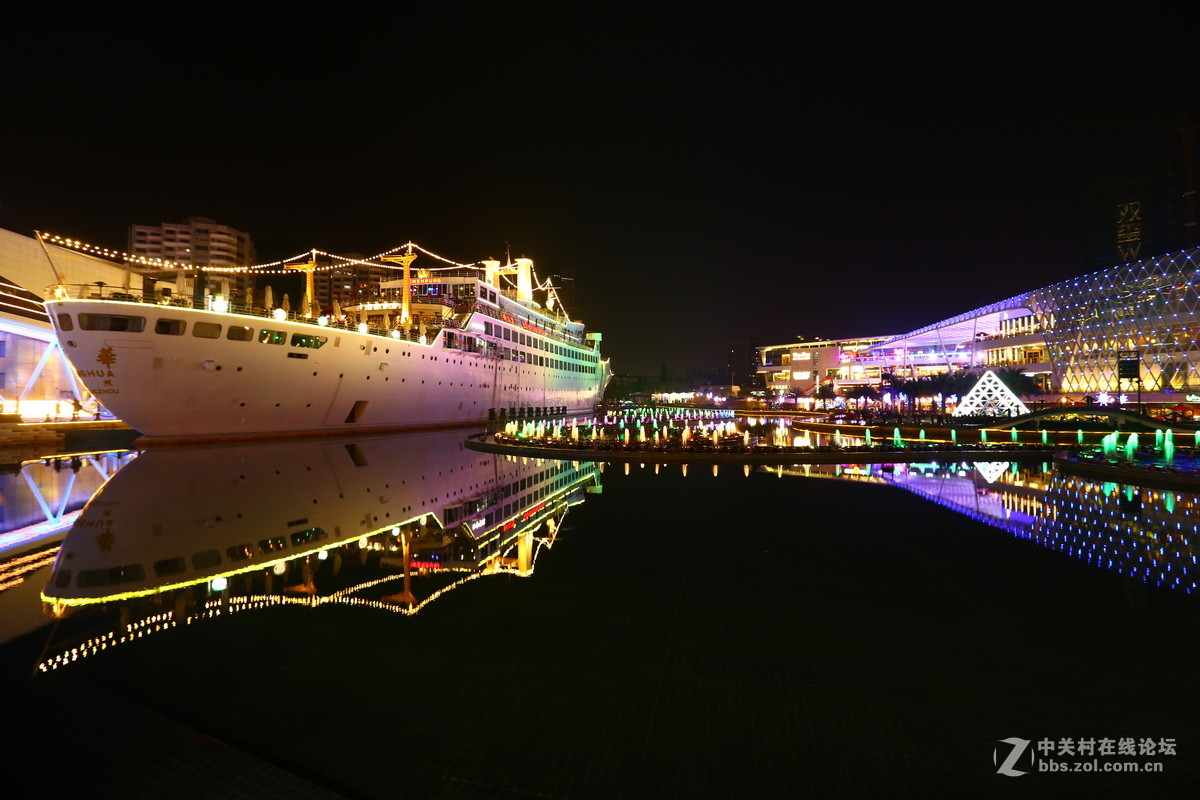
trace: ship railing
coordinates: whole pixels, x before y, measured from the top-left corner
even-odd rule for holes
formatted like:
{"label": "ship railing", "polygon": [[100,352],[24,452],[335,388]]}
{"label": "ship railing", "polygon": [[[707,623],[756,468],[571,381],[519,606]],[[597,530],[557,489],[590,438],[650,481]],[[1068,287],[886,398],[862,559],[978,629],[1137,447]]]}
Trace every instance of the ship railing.
{"label": "ship railing", "polygon": [[[476,302],[470,311],[525,327],[522,322],[529,319],[505,313],[488,305]],[[572,335],[535,325],[531,322],[534,331],[548,338],[576,346],[584,346],[582,337]],[[510,319],[504,319],[507,315]]]}
{"label": "ship railing", "polygon": [[[147,296],[119,286],[112,286],[102,283],[85,284],[57,284],[46,289],[46,297],[53,300],[77,299],[114,301],[159,307],[215,310],[211,296],[201,300],[177,295],[165,290],[156,296]],[[386,328],[376,325],[369,325],[364,332],[355,318],[347,316],[341,318],[325,317],[325,325],[294,310],[284,310],[283,320],[277,315],[281,308],[268,308],[263,305],[248,305],[234,301],[223,310],[227,313],[310,325],[316,328],[335,329],[364,333],[383,338],[421,343],[422,335],[418,325],[407,329],[399,327]],[[461,322],[446,317],[438,324],[426,324],[423,343],[431,344],[441,328],[461,328]]]}

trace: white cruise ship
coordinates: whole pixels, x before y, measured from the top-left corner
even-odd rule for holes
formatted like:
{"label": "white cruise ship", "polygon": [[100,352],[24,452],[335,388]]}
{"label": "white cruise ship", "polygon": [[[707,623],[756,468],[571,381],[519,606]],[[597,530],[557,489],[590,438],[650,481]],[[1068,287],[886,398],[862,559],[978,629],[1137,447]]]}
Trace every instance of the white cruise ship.
{"label": "white cruise ship", "polygon": [[[147,297],[100,284],[51,286],[46,306],[62,347],[87,389],[110,411],[146,437],[179,440],[425,429],[471,425],[518,417],[589,413],[600,400],[611,373],[600,351],[601,335],[570,319],[553,302],[535,303],[532,262],[523,258],[503,266],[497,261],[413,270],[414,244],[404,254],[383,259],[403,266],[403,279],[382,284],[396,299],[333,308],[331,315],[304,315],[277,308],[231,303],[224,297],[183,298],[161,290]],[[308,267],[307,297],[313,297],[312,264]]]}

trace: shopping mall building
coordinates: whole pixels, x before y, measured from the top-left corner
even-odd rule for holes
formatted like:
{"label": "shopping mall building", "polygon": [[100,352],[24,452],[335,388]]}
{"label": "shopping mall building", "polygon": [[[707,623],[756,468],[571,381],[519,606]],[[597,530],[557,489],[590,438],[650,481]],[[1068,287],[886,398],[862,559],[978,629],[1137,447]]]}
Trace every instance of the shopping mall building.
{"label": "shopping mall building", "polygon": [[988,367],[1013,366],[1033,377],[1045,400],[1082,402],[1086,397],[1135,397],[1140,388],[1142,402],[1174,405],[1183,402],[1200,402],[1200,350],[1197,344],[1200,264],[1200,249],[1191,249],[1110,268],[995,302],[901,335],[793,343],[758,348],[769,399],[810,403],[822,383],[844,393],[857,385],[882,386],[888,374],[911,378],[964,370],[980,373]]}

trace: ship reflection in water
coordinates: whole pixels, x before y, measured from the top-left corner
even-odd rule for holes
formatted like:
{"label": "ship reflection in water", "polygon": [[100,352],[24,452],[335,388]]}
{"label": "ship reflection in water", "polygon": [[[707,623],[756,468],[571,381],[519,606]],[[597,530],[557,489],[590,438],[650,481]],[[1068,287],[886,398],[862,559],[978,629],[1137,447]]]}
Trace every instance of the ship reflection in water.
{"label": "ship reflection in water", "polygon": [[91,499],[64,539],[43,595],[49,611],[70,629],[38,667],[47,671],[141,636],[236,612],[283,604],[314,606],[337,602],[412,615],[452,588],[484,575],[531,575],[540,552],[554,544],[569,507],[601,488],[596,464],[513,458],[465,450],[461,431],[399,437],[145,451]]}
{"label": "ship reflection in water", "polygon": [[1001,462],[838,465],[807,465],[767,469],[780,475],[833,478],[884,484],[900,487],[962,514],[1083,561],[1159,587],[1191,593],[1197,589],[1197,540],[1200,535],[1200,499],[1196,494],[1169,489],[1150,488],[1070,474],[1046,462],[1023,463]]}
{"label": "ship reflection in water", "polygon": [[[137,637],[236,612],[283,604],[313,606],[334,603],[412,614],[466,581],[493,574],[531,575],[540,551],[554,545],[568,508],[600,488],[600,465],[499,456],[465,450],[460,431],[437,434],[200,449],[151,450],[132,460],[89,501],[64,540],[41,599],[66,631],[37,668],[47,671]],[[805,465],[760,469],[780,475],[893,485],[1020,537],[1149,584],[1190,593],[1196,589],[1197,495],[1111,483],[1065,474],[1048,463],[982,462],[942,464]]]}

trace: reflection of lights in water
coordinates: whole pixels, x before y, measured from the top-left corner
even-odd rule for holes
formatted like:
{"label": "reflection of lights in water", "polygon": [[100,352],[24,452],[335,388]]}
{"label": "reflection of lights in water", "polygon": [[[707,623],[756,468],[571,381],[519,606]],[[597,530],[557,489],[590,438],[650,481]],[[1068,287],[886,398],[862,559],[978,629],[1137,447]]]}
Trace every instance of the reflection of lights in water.
{"label": "reflection of lights in water", "polygon": [[948,464],[797,465],[793,467],[762,467],[761,471],[782,476],[840,479],[894,485],[974,519],[1088,563],[1155,586],[1191,593],[1197,589],[1196,574],[1199,555],[1196,545],[1200,532],[1200,496],[1176,491],[1163,491],[1075,476],[1056,470],[1047,463],[1025,466],[1012,462],[965,462]]}
{"label": "reflection of lights in water", "polygon": [[1008,470],[1010,462],[1004,461],[999,462],[975,462],[975,467],[989,484],[993,483],[1002,476]]}
{"label": "reflection of lights in water", "polygon": [[[356,535],[352,540],[300,552],[294,550],[325,538],[320,528],[294,534],[287,550],[295,555],[255,565],[238,559],[239,568],[185,583],[153,583],[137,587],[125,581],[113,587],[123,591],[98,597],[42,597],[55,606],[55,615],[65,615],[70,606],[118,607],[136,613],[141,606],[124,604],[155,594],[170,593],[178,599],[161,624],[149,629],[138,623],[116,626],[116,630],[90,640],[87,647],[44,658],[39,670],[56,669],[83,656],[153,631],[247,610],[287,604],[310,607],[331,602],[372,606],[395,612],[414,613],[449,590],[483,574],[530,575],[542,548],[551,546],[559,526],[557,519],[598,485],[596,465],[585,462],[564,462],[525,458],[519,461],[537,472],[527,477],[538,484],[518,499],[492,491],[477,496],[467,514],[460,500],[448,505],[458,513],[455,531],[461,541],[449,546],[467,554],[461,564],[444,564],[439,554],[421,551],[420,559],[432,562],[438,573],[458,573],[461,577],[414,605],[402,608],[349,595],[366,584],[323,597],[316,595],[318,563],[327,576],[332,564],[340,564],[344,547],[383,552],[387,545],[428,533],[442,543],[443,523],[439,513],[421,509],[405,521],[390,520],[372,532]],[[294,568],[303,568],[306,596],[295,596],[293,582]],[[387,574],[379,583],[404,579],[384,565]],[[503,482],[520,477],[520,472],[496,477]],[[277,578],[285,579],[280,592],[270,588]],[[271,540],[270,554],[284,551]],[[105,490],[120,489],[120,483],[111,483]],[[263,575],[275,576],[264,584],[259,582]],[[104,611],[97,618],[113,620]],[[126,482],[126,489],[142,484]],[[419,568],[418,574],[434,574]],[[160,558],[157,552],[147,562]]]}

